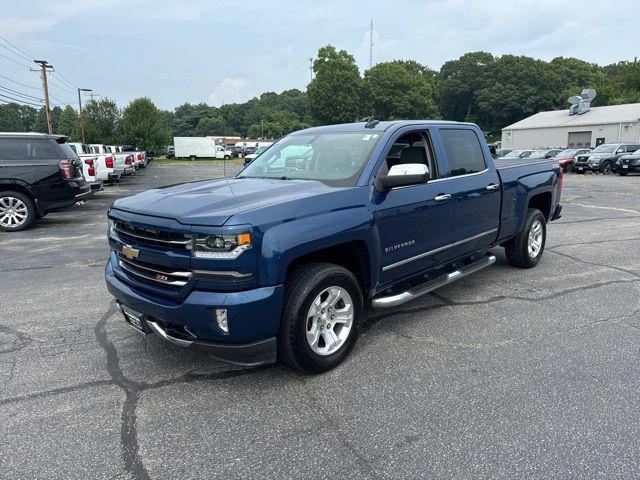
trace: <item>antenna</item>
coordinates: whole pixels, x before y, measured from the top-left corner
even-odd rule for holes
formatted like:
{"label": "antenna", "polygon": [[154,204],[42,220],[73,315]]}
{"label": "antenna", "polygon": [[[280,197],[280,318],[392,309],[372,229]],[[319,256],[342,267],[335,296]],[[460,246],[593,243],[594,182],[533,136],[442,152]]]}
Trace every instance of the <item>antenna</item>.
{"label": "antenna", "polygon": [[370,38],[369,53],[370,53],[369,57],[370,63],[370,68],[372,67],[373,63],[373,45],[374,47],[373,38],[373,21],[371,18],[370,25]]}

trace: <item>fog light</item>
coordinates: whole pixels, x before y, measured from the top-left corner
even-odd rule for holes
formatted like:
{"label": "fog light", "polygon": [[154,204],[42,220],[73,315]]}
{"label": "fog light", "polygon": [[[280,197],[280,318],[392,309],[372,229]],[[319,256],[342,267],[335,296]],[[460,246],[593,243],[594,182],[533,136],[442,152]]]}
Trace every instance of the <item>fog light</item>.
{"label": "fog light", "polygon": [[229,328],[227,316],[227,309],[216,309],[215,312],[216,322],[218,327],[226,333],[230,332],[229,331]]}

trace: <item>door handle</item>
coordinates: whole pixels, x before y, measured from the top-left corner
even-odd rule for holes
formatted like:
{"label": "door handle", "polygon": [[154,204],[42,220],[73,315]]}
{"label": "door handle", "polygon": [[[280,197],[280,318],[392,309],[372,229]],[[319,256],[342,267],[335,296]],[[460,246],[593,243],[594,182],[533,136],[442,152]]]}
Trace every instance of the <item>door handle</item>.
{"label": "door handle", "polygon": [[452,198],[452,195],[447,193],[448,194],[440,194],[434,197],[434,199],[436,202],[440,202],[448,200]]}
{"label": "door handle", "polygon": [[499,185],[497,184],[493,184],[493,183],[486,186],[486,190],[493,191],[493,190],[497,190],[499,187]]}

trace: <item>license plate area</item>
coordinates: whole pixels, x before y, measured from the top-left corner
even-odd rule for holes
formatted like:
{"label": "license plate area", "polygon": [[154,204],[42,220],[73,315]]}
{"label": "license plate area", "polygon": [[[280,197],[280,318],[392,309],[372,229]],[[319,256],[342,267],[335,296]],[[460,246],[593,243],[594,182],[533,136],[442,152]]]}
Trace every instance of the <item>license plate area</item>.
{"label": "license plate area", "polygon": [[623,167],[622,165],[623,169],[628,169],[629,167],[629,165],[623,165]]}
{"label": "license plate area", "polygon": [[152,332],[144,320],[144,314],[124,305],[120,304],[120,309],[125,319],[126,323],[139,333],[145,335],[152,333]]}

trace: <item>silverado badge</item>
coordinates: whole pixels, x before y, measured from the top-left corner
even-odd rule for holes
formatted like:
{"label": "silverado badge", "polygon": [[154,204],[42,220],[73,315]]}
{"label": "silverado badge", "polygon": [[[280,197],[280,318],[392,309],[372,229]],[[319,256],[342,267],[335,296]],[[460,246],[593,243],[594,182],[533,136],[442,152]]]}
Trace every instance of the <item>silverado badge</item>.
{"label": "silverado badge", "polygon": [[133,259],[138,258],[139,252],[140,251],[134,248],[130,245],[124,245],[121,250],[121,253],[129,259]]}

